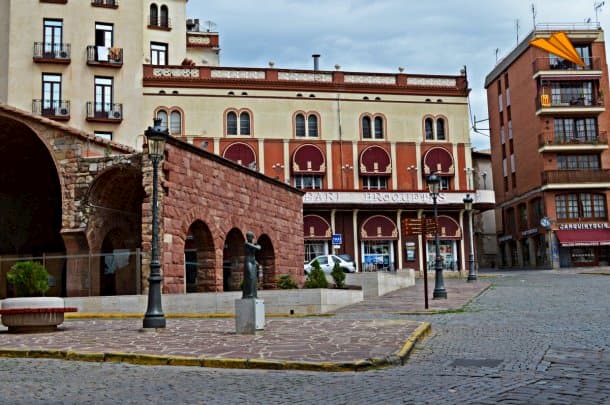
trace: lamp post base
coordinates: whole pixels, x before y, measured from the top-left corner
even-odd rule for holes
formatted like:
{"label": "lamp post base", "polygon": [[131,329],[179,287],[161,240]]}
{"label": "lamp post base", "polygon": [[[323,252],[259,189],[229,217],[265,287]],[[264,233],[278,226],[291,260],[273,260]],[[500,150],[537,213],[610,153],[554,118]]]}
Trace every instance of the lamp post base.
{"label": "lamp post base", "polygon": [[447,293],[445,289],[435,289],[433,292],[433,299],[447,299]]}
{"label": "lamp post base", "polygon": [[469,274],[467,280],[467,282],[477,281],[477,276],[474,274]]}
{"label": "lamp post base", "polygon": [[163,315],[159,316],[155,316],[145,317],[143,321],[143,328],[165,328],[166,326],[166,320]]}

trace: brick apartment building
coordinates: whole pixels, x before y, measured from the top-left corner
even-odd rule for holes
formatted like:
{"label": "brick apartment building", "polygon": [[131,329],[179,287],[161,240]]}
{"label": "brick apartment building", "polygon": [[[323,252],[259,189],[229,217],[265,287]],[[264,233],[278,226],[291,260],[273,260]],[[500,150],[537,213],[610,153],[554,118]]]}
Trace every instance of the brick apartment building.
{"label": "brick apartment building", "polygon": [[[491,134],[493,178],[497,206],[496,210],[502,267],[553,267],[608,265],[610,253],[610,231],[608,222],[610,178],[610,153],[608,146],[609,113],[605,107],[604,95],[608,92],[608,74],[603,30],[596,24],[572,24],[565,27],[554,25],[539,25],[487,75],[485,83]],[[530,45],[530,41],[539,38],[548,38],[556,31],[564,31],[586,65],[582,67]]]}

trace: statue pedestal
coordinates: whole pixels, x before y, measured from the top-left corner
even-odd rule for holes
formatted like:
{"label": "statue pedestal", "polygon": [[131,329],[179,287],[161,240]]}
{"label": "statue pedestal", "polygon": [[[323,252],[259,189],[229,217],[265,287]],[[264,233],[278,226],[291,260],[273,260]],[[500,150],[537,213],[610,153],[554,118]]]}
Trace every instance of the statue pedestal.
{"label": "statue pedestal", "polygon": [[236,322],[236,334],[255,334],[256,330],[263,330],[265,325],[265,319],[264,300],[253,298],[247,298],[243,299],[239,299],[235,300]]}

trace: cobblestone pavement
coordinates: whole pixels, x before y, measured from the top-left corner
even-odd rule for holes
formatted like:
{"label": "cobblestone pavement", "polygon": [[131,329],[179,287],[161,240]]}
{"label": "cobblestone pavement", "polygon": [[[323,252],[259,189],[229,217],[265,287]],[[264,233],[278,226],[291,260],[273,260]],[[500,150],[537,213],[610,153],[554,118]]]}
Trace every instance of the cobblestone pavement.
{"label": "cobblestone pavement", "polygon": [[610,364],[608,360],[610,328],[610,277],[553,271],[528,271],[496,274],[483,280],[492,282],[492,287],[477,298],[462,312],[428,315],[401,315],[394,312],[343,312],[330,319],[390,319],[428,321],[432,323],[432,334],[417,346],[406,365],[361,373],[338,373],[213,369],[190,367],[140,366],[125,364],[73,362],[39,359],[0,359],[0,402],[5,403],[234,403],[337,403],[341,404],[382,403],[557,403],[610,404]]}

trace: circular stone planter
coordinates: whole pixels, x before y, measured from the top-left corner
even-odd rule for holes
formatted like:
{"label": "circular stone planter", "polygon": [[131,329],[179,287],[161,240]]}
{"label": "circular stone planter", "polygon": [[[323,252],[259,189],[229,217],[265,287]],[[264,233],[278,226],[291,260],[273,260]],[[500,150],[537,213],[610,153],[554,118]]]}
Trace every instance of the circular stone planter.
{"label": "circular stone planter", "polygon": [[53,297],[24,297],[22,298],[10,298],[3,300],[0,311],[2,324],[8,327],[9,332],[19,333],[30,332],[40,332],[56,330],[57,326],[63,322],[65,312],[75,312],[77,308],[65,307],[63,298]]}

